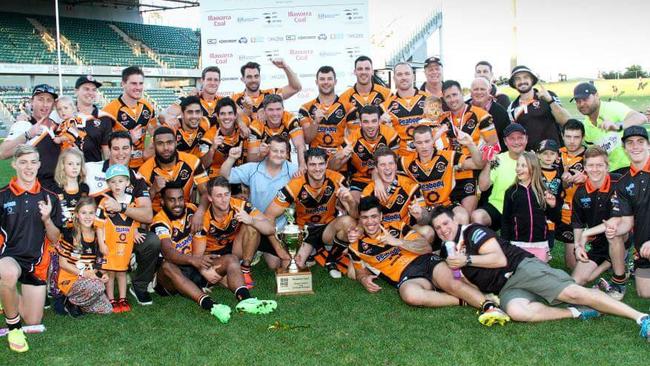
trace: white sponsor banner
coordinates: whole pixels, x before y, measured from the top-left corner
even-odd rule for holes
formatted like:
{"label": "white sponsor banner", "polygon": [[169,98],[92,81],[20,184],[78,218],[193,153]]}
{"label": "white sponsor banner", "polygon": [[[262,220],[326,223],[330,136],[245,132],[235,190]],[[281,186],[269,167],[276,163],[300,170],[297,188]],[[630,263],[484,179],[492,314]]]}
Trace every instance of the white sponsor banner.
{"label": "white sponsor banner", "polygon": [[318,92],[315,82],[315,73],[320,66],[331,65],[337,73],[337,94],[354,83],[353,62],[356,57],[368,54],[370,49],[368,11],[368,0],[353,0],[339,3],[320,0],[218,0],[201,2],[201,38],[203,67],[217,65],[222,71],[220,93],[231,93],[243,91],[244,85],[240,80],[240,67],[251,60],[261,65],[261,89],[282,87],[288,83],[283,70],[277,68],[269,60],[281,57],[297,74],[302,84],[303,90],[286,102],[286,108],[295,111],[305,102],[316,97]]}

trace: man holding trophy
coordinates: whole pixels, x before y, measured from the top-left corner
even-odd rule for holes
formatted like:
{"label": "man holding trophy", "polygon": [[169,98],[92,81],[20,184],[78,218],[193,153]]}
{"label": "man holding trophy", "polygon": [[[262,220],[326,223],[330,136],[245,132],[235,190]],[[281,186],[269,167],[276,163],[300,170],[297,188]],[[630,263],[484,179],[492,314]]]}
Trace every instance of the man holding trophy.
{"label": "man holding trophy", "polygon": [[[297,226],[289,225],[280,233],[285,239],[299,237],[298,231],[303,231],[303,242],[295,257],[295,262],[299,268],[304,268],[306,260],[313,249],[323,248],[327,244],[332,248],[328,251],[325,266],[332,278],[340,278],[341,274],[336,265],[342,256],[347,244],[347,232],[349,228],[355,225],[356,209],[356,203],[351,194],[349,188],[344,185],[344,177],[339,173],[326,169],[327,163],[327,155],[324,149],[316,148],[305,151],[306,173],[293,179],[279,191],[276,197],[266,210],[265,214],[270,218],[274,219],[282,215],[289,206],[295,205]],[[339,211],[345,211],[345,215],[338,216]]]}

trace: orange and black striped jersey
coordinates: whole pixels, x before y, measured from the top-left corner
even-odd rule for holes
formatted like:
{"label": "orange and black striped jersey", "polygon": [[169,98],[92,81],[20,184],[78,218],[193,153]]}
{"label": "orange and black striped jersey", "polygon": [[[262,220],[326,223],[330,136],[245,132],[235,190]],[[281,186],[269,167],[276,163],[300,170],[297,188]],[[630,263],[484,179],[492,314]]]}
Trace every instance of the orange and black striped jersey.
{"label": "orange and black striped jersey", "polygon": [[423,163],[415,153],[400,157],[398,161],[398,172],[402,173],[419,183],[423,195],[427,206],[436,206],[440,205],[447,206],[451,205],[450,195],[455,184],[454,173],[454,166],[461,163],[466,159],[466,155],[457,154],[455,151],[444,150],[435,152],[432,159],[428,163]]}
{"label": "orange and black striped jersey", "polygon": [[425,99],[430,95],[426,92],[420,91],[416,89],[415,94],[411,97],[402,97],[397,92],[390,95],[390,98],[383,103],[382,108],[390,115],[392,124],[396,132],[398,133],[401,140],[400,151],[404,153],[415,150],[412,144],[413,136],[413,131],[420,123],[424,116]]}
{"label": "orange and black striped jersey", "polygon": [[[269,89],[259,90],[259,95],[256,97],[251,97],[252,101],[251,115],[246,116],[253,120],[257,119],[257,113],[260,108],[262,108],[262,103],[264,99],[267,95],[275,94],[282,95],[282,88],[273,88]],[[243,92],[236,93],[232,95],[232,98],[240,109],[246,111],[244,104],[244,98],[246,95],[245,91],[241,91]]]}
{"label": "orange and black striped jersey", "polygon": [[175,132],[177,143],[177,151],[191,154],[199,158],[203,156],[207,150],[202,150],[201,147],[203,141],[210,128],[210,123],[207,117],[202,117],[196,130],[185,130],[179,120],[179,128],[177,128]]}
{"label": "orange and black striped jersey", "polygon": [[217,104],[222,97],[216,95],[214,100],[211,102],[205,100],[201,95],[200,98],[201,109],[203,114],[208,120],[210,127],[218,125],[218,117],[216,113],[216,108]]}
{"label": "orange and black striped jersey", "polygon": [[70,118],[61,122],[55,131],[55,135],[59,137],[65,137],[65,141],[61,145],[61,151],[71,147],[76,147],[83,151],[83,145],[86,135],[85,127],[86,121],[79,116]]}
{"label": "orange and black striped jersey", "polygon": [[[233,167],[244,163],[248,148],[249,143],[247,139],[242,138],[237,127],[236,127],[231,135],[225,135],[220,132],[224,139],[222,145],[217,146],[213,156],[211,165],[208,168],[208,175],[210,179],[219,175],[221,166],[228,157],[230,149],[237,146],[242,145],[242,155],[235,163]],[[212,146],[218,130],[218,126],[213,126],[205,136],[201,144],[201,148],[205,155]]]}
{"label": "orange and black striped jersey", "polygon": [[242,225],[239,221],[234,218],[238,210],[244,211],[254,217],[262,213],[252,206],[251,202],[235,198],[231,198],[230,203],[230,207],[227,213],[221,218],[215,217],[211,206],[206,212],[203,221],[203,232],[207,235],[206,253],[220,251],[227,248],[231,249],[237,235]]}
{"label": "orange and black striped jersey", "polygon": [[[480,146],[481,142],[492,138],[496,141],[497,137],[496,130],[492,121],[492,116],[486,111],[479,107],[471,105],[465,105],[462,113],[458,117],[449,111],[443,112],[436,123],[439,125],[447,125],[448,130],[446,135],[443,139],[445,142],[445,149],[455,150],[457,153],[470,154],[469,149],[461,145],[457,140],[457,131],[461,131],[471,136],[476,146]],[[473,178],[473,170],[460,170],[456,172],[456,179],[464,179]]]}
{"label": "orange and black striped jersey", "polygon": [[[192,189],[196,186],[207,183],[208,177],[199,158],[193,155],[182,152],[177,152],[176,159],[176,163],[172,169],[164,169],[158,165],[155,157],[148,159],[140,168],[138,172],[149,186],[152,186],[156,176],[161,176],[168,182],[176,182],[184,187],[184,197],[186,202],[191,202],[191,195]],[[161,210],[160,193],[157,193],[156,197],[152,197],[152,206],[154,213]]]}
{"label": "orange and black striped jersey", "polygon": [[[106,197],[103,197],[98,206],[95,222],[97,229],[103,231],[106,245],[108,247],[109,253],[104,257],[106,261],[102,266],[103,269],[115,271],[127,271],[134,242],[134,235],[140,223],[132,218],[122,213],[108,213],[105,208]],[[136,207],[136,197],[125,193],[122,198],[117,201],[128,205],[128,207]],[[105,193],[110,197],[114,198],[112,192]]]}
{"label": "orange and black striped jersey", "polygon": [[202,229],[193,235],[191,228],[191,220],[197,209],[195,205],[187,202],[184,214],[180,217],[175,219],[170,218],[165,209],[160,210],[154,217],[151,226],[151,231],[155,233],[160,240],[169,239],[178,253],[191,256],[193,248],[193,241],[201,241],[205,242],[206,238],[205,234]]}
{"label": "orange and black striped jersey", "polygon": [[154,108],[149,102],[144,99],[140,99],[134,108],[130,108],[125,104],[121,96],[106,105],[103,109],[114,121],[113,127],[113,131],[119,131],[123,130],[130,131],[139,126],[143,127],[143,133],[139,140],[134,143],[133,150],[129,166],[133,168],[138,168],[143,164],[144,160],[145,138],[147,127],[151,125],[157,125],[156,113]]}
{"label": "orange and black striped jersey", "polygon": [[368,184],[371,180],[371,169],[375,168],[374,154],[377,149],[382,146],[386,146],[394,151],[399,148],[400,138],[394,130],[384,124],[380,124],[379,129],[379,134],[375,140],[369,140],[365,138],[360,128],[352,130],[346,139],[342,148],[349,146],[353,146],[352,154],[348,162],[348,166],[352,182],[358,182]]}
{"label": "orange and black striped jersey", "polygon": [[348,89],[339,96],[339,100],[345,107],[348,112],[347,121],[352,123],[356,123],[360,120],[360,116],[358,114],[358,110],[367,105],[372,105],[380,107],[390,96],[390,89],[373,82],[371,92],[362,94],[357,91],[356,84]]}
{"label": "orange and black striped jersey", "polygon": [[[80,245],[76,245],[75,240],[75,230],[71,228],[66,228],[62,230],[58,243],[57,250],[59,257],[71,264],[78,269],[83,268],[86,270],[94,270],[99,250],[98,244],[96,235],[91,241],[87,241],[82,236]],[[57,279],[57,287],[61,290],[63,294],[67,295],[70,289],[79,277],[77,273],[71,273],[61,267]]]}
{"label": "orange and black striped jersey", "polygon": [[302,105],[299,111],[299,120],[301,127],[313,123],[315,118],[315,114],[318,109],[323,111],[324,117],[319,124],[316,135],[309,145],[313,148],[319,147],[325,150],[329,153],[334,153],[339,146],[343,143],[347,126],[346,118],[348,113],[344,104],[340,102],[337,96],[331,105],[324,105],[317,98]]}
{"label": "orange and black striped jersey", "polygon": [[[412,219],[409,212],[409,207],[414,201],[424,207],[424,202],[420,188],[418,183],[412,179],[403,175],[397,174],[395,179],[387,189],[389,196],[387,201],[381,200],[383,218],[383,222],[387,223],[396,222],[400,222],[411,223]],[[364,189],[361,194],[361,198],[374,195],[374,181],[371,181]]]}
{"label": "orange and black striped jersey", "polygon": [[[568,152],[566,147],[562,147],[560,150],[560,155],[563,171],[572,173],[577,172],[584,173],[584,154],[585,150],[583,148],[582,152],[576,155],[572,155]],[[566,224],[571,224],[573,198],[578,187],[583,184],[575,184],[571,183],[564,187],[564,196],[561,215],[562,222]]]}
{"label": "orange and black striped jersey", "polygon": [[337,172],[326,169],[325,176],[325,180],[321,187],[317,188],[313,188],[308,182],[306,174],[297,177],[290,180],[289,183],[278,192],[273,202],[278,205],[284,208],[288,207],[295,202],[296,214],[296,221],[299,226],[308,225],[321,225],[328,224],[336,218],[337,214],[337,192],[340,187],[344,186],[345,177]]}
{"label": "orange and black striped jersey", "polygon": [[276,128],[268,126],[268,122],[263,122],[257,119],[251,122],[250,127],[251,132],[249,138],[249,148],[259,147],[262,142],[268,143],[268,140],[271,136],[280,135],[288,139],[292,139],[298,136],[302,136],[303,132],[299,122],[291,112],[284,111],[280,125]]}
{"label": "orange and black striped jersey", "polygon": [[[384,245],[376,239],[365,235],[357,241],[349,245],[349,254],[356,270],[367,269],[374,274],[380,276],[386,280],[392,285],[395,286],[401,281],[404,270],[420,255],[404,249],[398,246]],[[403,222],[397,222],[384,225],[388,232],[398,239],[411,240],[421,239],[420,235]]]}

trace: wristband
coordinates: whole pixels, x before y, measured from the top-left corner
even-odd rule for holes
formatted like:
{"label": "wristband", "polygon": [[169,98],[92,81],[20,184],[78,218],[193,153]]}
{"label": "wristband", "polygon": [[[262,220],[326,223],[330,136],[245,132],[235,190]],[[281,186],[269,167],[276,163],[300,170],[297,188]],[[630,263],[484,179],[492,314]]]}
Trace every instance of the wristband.
{"label": "wristband", "polygon": [[121,208],[120,213],[124,213],[127,209],[127,207],[128,207],[126,203],[121,203]]}
{"label": "wristband", "polygon": [[472,260],[470,255],[468,254],[466,258],[466,266],[471,266],[472,264]]}

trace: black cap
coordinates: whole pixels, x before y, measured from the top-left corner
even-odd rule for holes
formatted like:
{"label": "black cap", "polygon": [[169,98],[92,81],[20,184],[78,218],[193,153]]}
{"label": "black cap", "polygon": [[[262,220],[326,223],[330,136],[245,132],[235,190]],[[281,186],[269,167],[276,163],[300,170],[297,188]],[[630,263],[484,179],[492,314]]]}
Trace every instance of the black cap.
{"label": "black cap", "polygon": [[47,84],[39,84],[34,87],[32,93],[32,97],[33,97],[39,94],[46,93],[50,94],[52,95],[54,99],[58,99],[58,95],[53,87]]}
{"label": "black cap", "polygon": [[523,65],[520,65],[516,66],[512,69],[510,79],[509,77],[508,83],[513,89],[517,89],[516,88],[514,84],[514,76],[518,73],[524,72],[528,72],[530,74],[533,81],[533,85],[537,84],[538,80],[537,76],[527,67]]}
{"label": "black cap", "polygon": [[625,129],[623,133],[622,140],[623,144],[627,138],[635,136],[639,136],[644,138],[649,141],[648,133],[647,131],[644,127],[640,126],[632,126],[625,128]]}
{"label": "black cap", "polygon": [[524,127],[521,125],[517,123],[510,123],[503,131],[503,136],[506,137],[513,133],[518,132],[523,133],[525,136],[527,133]]}
{"label": "black cap", "polygon": [[542,141],[541,141],[537,150],[537,153],[541,153],[548,150],[555,151],[553,152],[559,153],[559,145],[557,141],[553,139],[546,139]]}
{"label": "black cap", "polygon": [[91,83],[95,85],[98,88],[102,86],[102,83],[101,83],[95,79],[92,75],[85,75],[78,78],[75,84],[75,89],[77,89],[82,85],[86,83]]}
{"label": "black cap", "polygon": [[597,93],[597,90],[592,82],[584,82],[579,84],[574,88],[573,94],[573,98],[570,99],[570,102],[572,102],[576,99],[583,99],[588,97]]}
{"label": "black cap", "polygon": [[425,60],[424,63],[424,68],[425,68],[432,64],[437,64],[442,67],[443,65],[440,58],[433,56],[435,57],[430,57]]}

